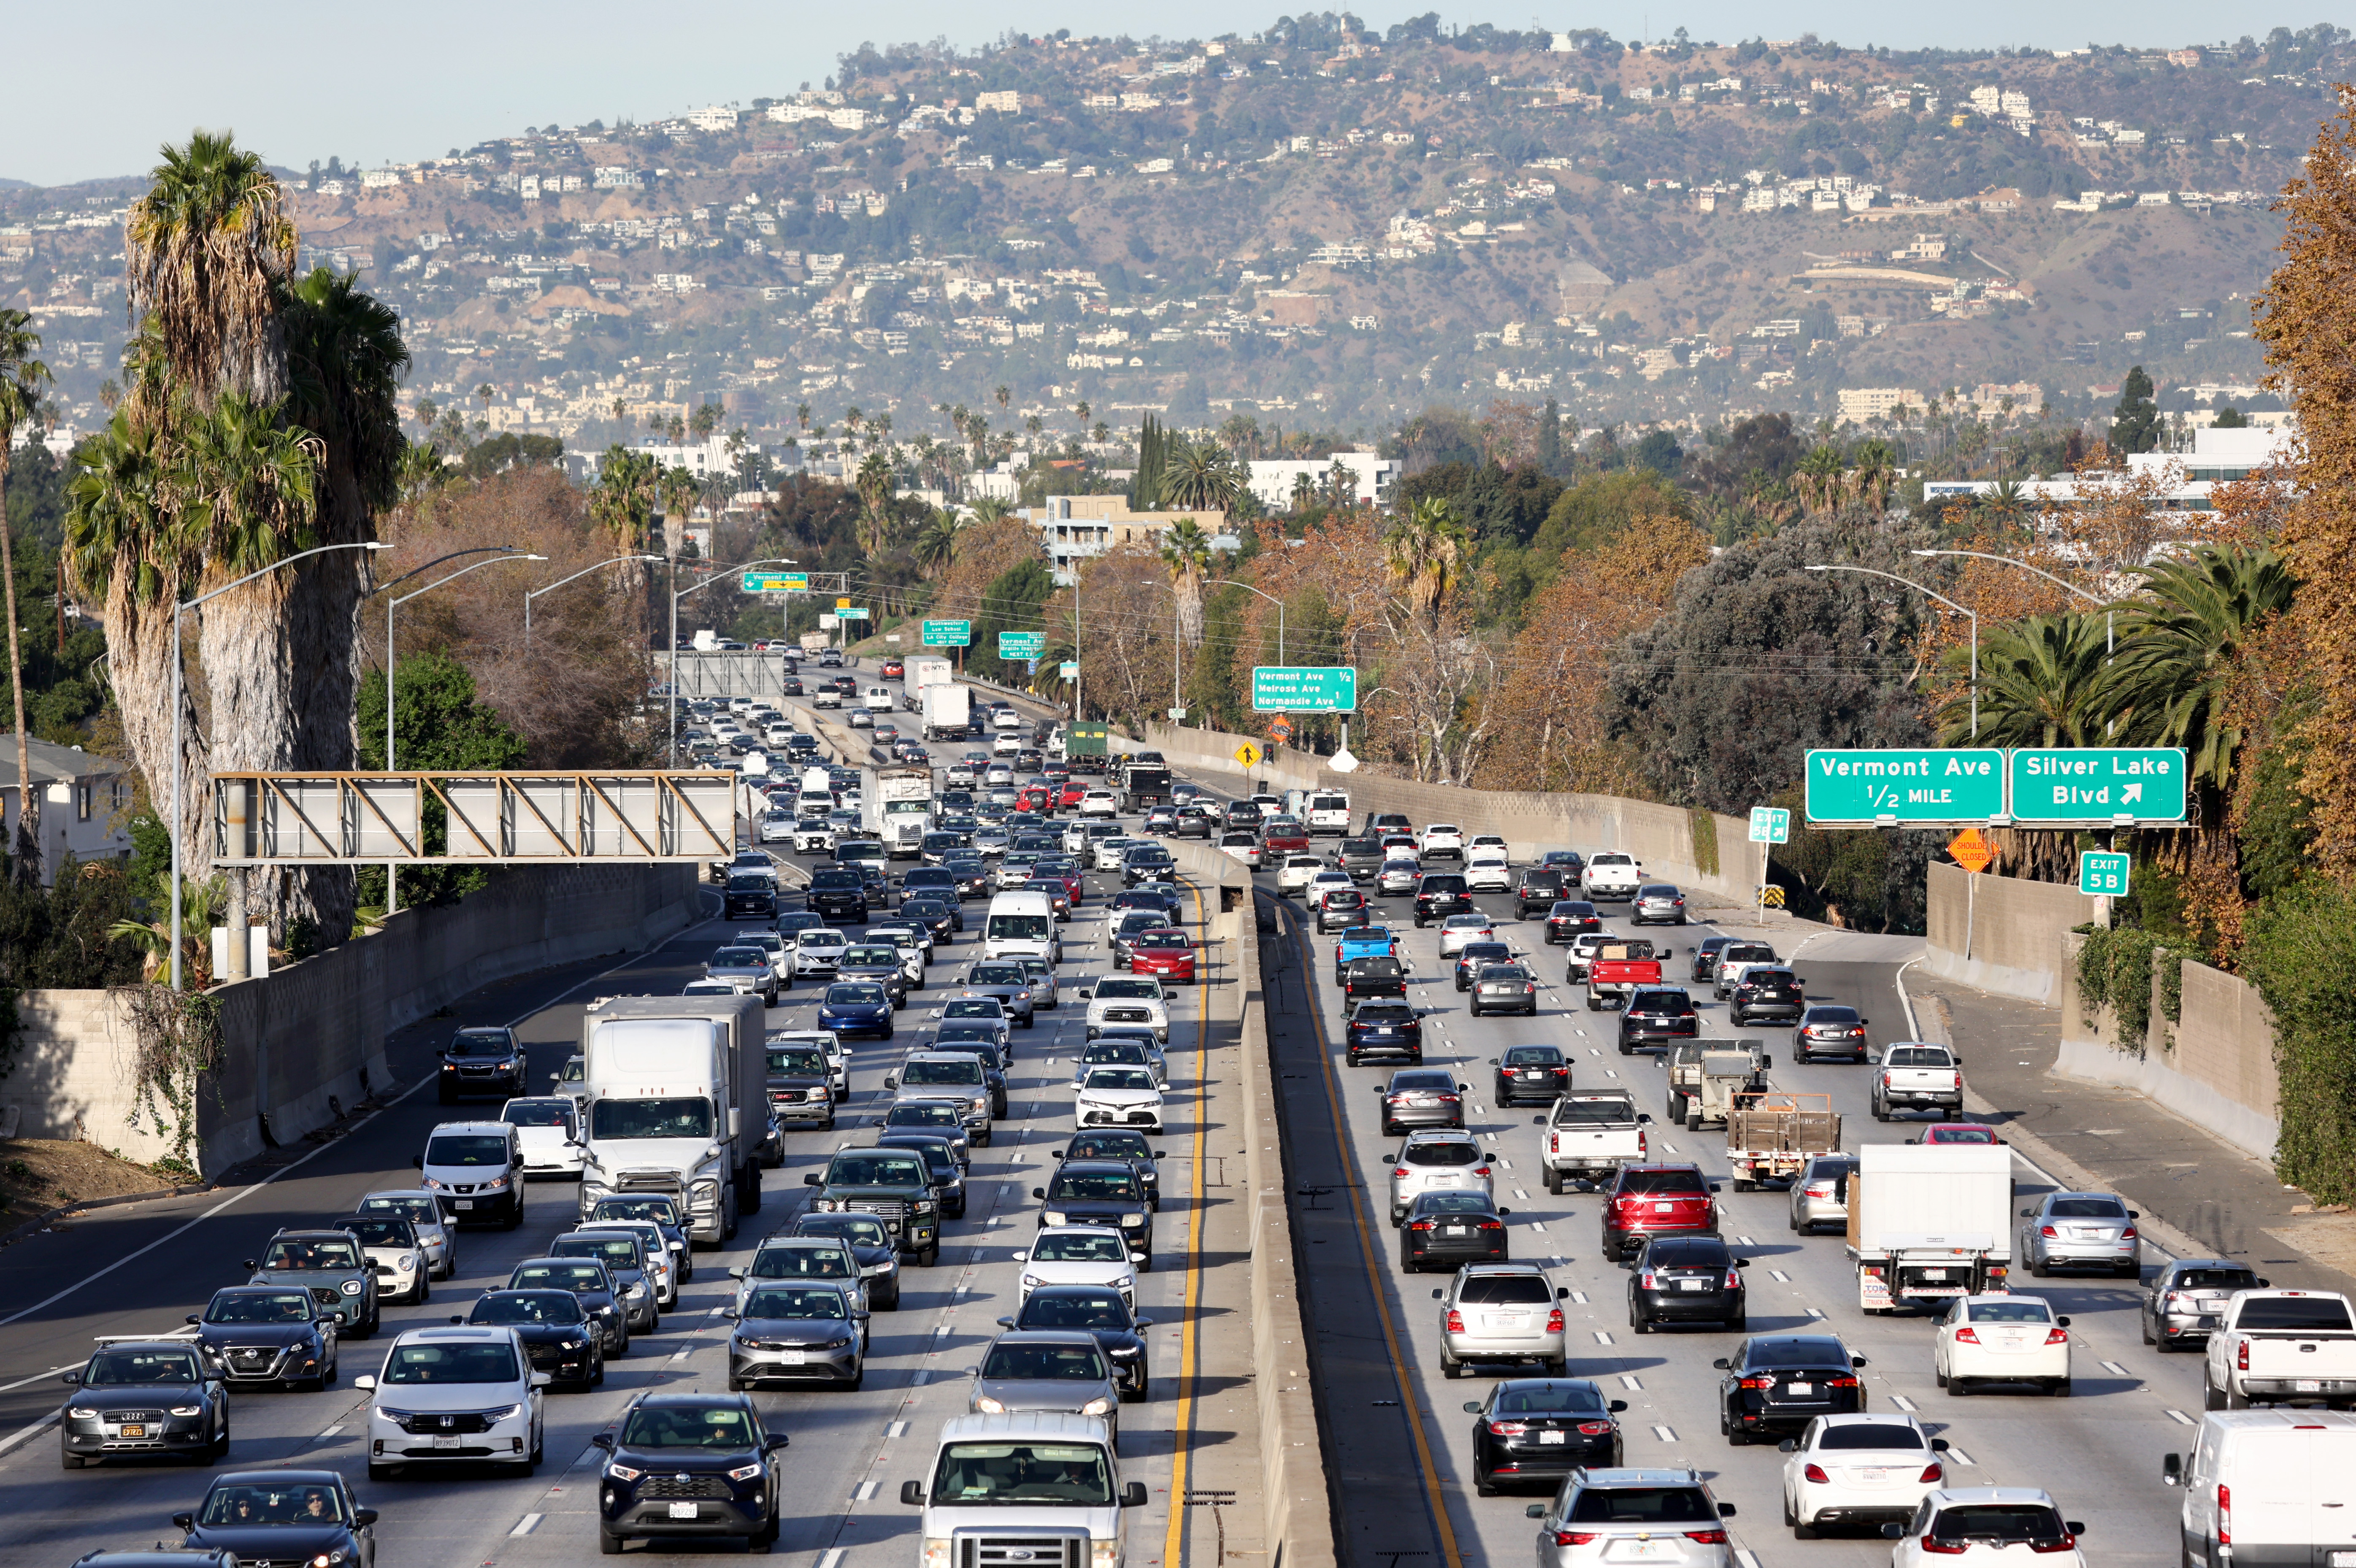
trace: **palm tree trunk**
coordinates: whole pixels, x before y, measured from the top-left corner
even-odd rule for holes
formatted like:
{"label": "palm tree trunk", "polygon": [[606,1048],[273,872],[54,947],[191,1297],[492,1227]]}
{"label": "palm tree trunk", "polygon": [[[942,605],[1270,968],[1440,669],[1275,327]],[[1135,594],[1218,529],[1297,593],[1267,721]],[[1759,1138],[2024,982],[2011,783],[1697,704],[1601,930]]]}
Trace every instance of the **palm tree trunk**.
{"label": "palm tree trunk", "polygon": [[31,776],[17,621],[17,604],[13,563],[13,530],[5,515],[5,497],[9,469],[8,443],[0,436],[0,579],[5,579],[9,661],[19,781],[19,807],[15,843],[16,870],[19,879],[37,884],[41,879],[38,792]]}
{"label": "palm tree trunk", "polygon": [[[199,613],[198,646],[207,678],[210,714],[209,772],[280,771],[296,765],[306,717],[294,704],[294,649],[301,645],[289,624],[294,573],[274,573],[211,602]],[[254,904],[268,912],[274,929],[284,931],[283,876],[234,869],[228,873],[226,926],[240,937]],[[199,828],[209,838],[209,779],[198,777]],[[348,727],[348,707],[327,721]],[[266,886],[253,889],[249,881],[259,875]],[[233,959],[232,974],[244,968]]]}
{"label": "palm tree trunk", "polygon": [[[126,565],[110,579],[106,601],[107,665],[127,743],[151,791],[155,813],[179,835],[184,878],[202,883],[210,874],[211,854],[205,747],[191,697],[182,685],[178,757],[173,756],[172,669],[176,656],[172,609],[182,589],[176,574],[167,575],[152,600],[141,602],[132,591],[138,572]],[[177,825],[169,821],[171,783],[176,766],[181,778],[182,814]]]}

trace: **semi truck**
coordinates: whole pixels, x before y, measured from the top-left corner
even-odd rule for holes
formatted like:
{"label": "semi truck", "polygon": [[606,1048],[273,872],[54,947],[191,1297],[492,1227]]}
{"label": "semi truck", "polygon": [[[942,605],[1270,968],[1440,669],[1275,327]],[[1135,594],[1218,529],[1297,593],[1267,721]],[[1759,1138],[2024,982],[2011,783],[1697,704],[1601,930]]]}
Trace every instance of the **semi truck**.
{"label": "semi truck", "polygon": [[1107,771],[1108,755],[1108,728],[1103,723],[1072,722],[1064,732],[1064,757],[1075,773],[1102,774]]}
{"label": "semi truck", "polygon": [[964,739],[969,735],[971,722],[970,691],[967,687],[951,682],[926,686],[921,692],[921,721],[924,739],[929,741]]}
{"label": "semi truck", "polygon": [[603,997],[584,1013],[582,1041],[587,1144],[580,1196],[580,1217],[586,1222],[601,1198],[637,1193],[669,1195],[686,1211],[691,1240],[709,1249],[735,1235],[740,1215],[761,1207],[761,1164],[774,1147],[766,1089],[764,1008],[757,996]]}
{"label": "semi truck", "polygon": [[908,711],[921,712],[923,709],[923,694],[926,689],[954,684],[954,670],[948,658],[929,655],[909,656],[904,662],[902,701]]}
{"label": "semi truck", "polygon": [[931,827],[934,794],[932,771],[928,766],[903,766],[880,769],[877,775],[876,830],[889,859],[914,859],[920,856],[923,837]]}
{"label": "semi truck", "polygon": [[1987,1145],[1911,1145],[1869,1143],[1858,1149],[1858,1168],[1847,1179],[1847,1253],[1857,1270],[1859,1305],[1868,1315],[1885,1315],[1906,1307],[1938,1307],[1959,1296],[2008,1291],[2012,1183],[2009,1148]]}

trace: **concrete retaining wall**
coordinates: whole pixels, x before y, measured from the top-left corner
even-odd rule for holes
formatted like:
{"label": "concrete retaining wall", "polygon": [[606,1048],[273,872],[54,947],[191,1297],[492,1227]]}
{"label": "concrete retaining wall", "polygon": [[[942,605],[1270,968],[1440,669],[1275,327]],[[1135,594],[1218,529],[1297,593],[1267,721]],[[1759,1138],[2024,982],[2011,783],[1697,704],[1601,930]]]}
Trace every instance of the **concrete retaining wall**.
{"label": "concrete retaining wall", "polygon": [[1924,965],[1932,974],[1979,989],[2053,1006],[2060,1000],[2062,975],[2072,965],[2064,952],[2072,928],[2094,918],[2094,903],[2072,886],[1970,873],[1952,865],[1929,865],[1926,895],[1929,953]]}
{"label": "concrete retaining wall", "polygon": [[[697,866],[580,866],[509,869],[458,904],[399,912],[377,931],[264,977],[217,987],[227,1060],[202,1087],[196,1112],[199,1169],[209,1179],[278,1143],[297,1140],[394,1082],[383,1052],[386,1037],[483,985],[541,968],[650,945],[688,924],[698,911]],[[0,1084],[0,1105],[21,1108],[21,1136],[81,1138],[145,1163],[170,1153],[170,1139],[134,1101],[134,1034],[117,1003],[102,990],[36,991],[19,998],[22,1025],[14,1070]]]}

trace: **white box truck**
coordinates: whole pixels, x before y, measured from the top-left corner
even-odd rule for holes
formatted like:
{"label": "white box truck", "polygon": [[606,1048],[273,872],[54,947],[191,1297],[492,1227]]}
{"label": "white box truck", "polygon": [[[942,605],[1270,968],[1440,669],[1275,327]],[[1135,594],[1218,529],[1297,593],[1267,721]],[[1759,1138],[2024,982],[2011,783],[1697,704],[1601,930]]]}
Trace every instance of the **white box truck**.
{"label": "white box truck", "polygon": [[922,711],[923,693],[931,688],[954,684],[954,668],[948,658],[931,655],[910,656],[904,661],[903,704],[909,711]]}
{"label": "white box truck", "polygon": [[922,693],[922,728],[924,739],[928,741],[967,738],[971,721],[970,692],[967,687],[951,682],[926,687]]}
{"label": "white box truck", "polygon": [[713,1247],[735,1234],[740,1215],[760,1208],[762,1160],[783,1156],[772,1128],[766,1091],[765,1011],[759,997],[738,995],[600,998],[585,1010],[582,1028],[587,1141],[579,1200],[584,1221],[603,1197],[638,1192],[669,1195],[686,1210],[691,1240]]}
{"label": "white box truck", "polygon": [[1961,1295],[2008,1291],[2012,1183],[2010,1149],[2000,1146],[1940,1145],[1918,1146],[1873,1143],[1858,1149],[1858,1168],[1848,1179],[1847,1253],[1857,1267],[1859,1306],[1869,1315],[1887,1314],[1905,1306],[1937,1306]]}
{"label": "white box truck", "polygon": [[923,837],[931,828],[934,795],[932,772],[928,766],[904,766],[880,769],[877,775],[876,830],[889,859],[914,859],[920,855]]}

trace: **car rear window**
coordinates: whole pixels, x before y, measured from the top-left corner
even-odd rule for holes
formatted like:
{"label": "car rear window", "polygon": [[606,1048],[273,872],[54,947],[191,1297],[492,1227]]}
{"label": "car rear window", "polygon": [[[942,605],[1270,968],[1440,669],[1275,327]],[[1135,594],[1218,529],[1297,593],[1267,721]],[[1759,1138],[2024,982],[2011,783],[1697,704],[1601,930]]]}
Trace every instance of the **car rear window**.
{"label": "car rear window", "polygon": [[1601,1391],[1592,1382],[1580,1380],[1566,1381],[1529,1381],[1500,1389],[1491,1414],[1601,1413],[1606,1407]]}
{"label": "car rear window", "polygon": [[1684,991],[1665,991],[1638,992],[1631,1002],[1629,1010],[1661,1015],[1687,1016],[1695,1014],[1695,1005]]}
{"label": "car rear window", "polygon": [[2115,1200],[2104,1198],[2067,1198],[2052,1200],[2048,1211],[2050,1217],[2114,1220],[2122,1220],[2126,1217],[2125,1206]]}
{"label": "car rear window", "polygon": [[1619,1190],[1622,1192],[1652,1196],[1671,1195],[1706,1195],[1707,1187],[1699,1172],[1692,1169],[1677,1170],[1623,1170]]}
{"label": "car rear window", "polygon": [[1654,1266],[1730,1266],[1731,1255],[1722,1242],[1708,1237],[1656,1241],[1648,1246],[1644,1254],[1645,1262]]}
{"label": "car rear window", "polygon": [[1474,1273],[1466,1277],[1459,1300],[1466,1305],[1538,1305],[1553,1302],[1553,1291],[1545,1278],[1536,1275],[1489,1275]]}
{"label": "car rear window", "polygon": [[1817,1445],[1819,1450],[1873,1450],[1922,1449],[1926,1445],[1921,1432],[1910,1424],[1877,1422],[1830,1425],[1822,1431]]}
{"label": "car rear window", "polygon": [[2308,1296],[2258,1297],[2244,1301],[2235,1324],[2238,1329],[2294,1330],[2303,1332],[2348,1331],[2351,1326],[2348,1308],[2342,1302]]}
{"label": "car rear window", "polygon": [[1581,1488],[1575,1496],[1568,1522],[1596,1524],[1612,1523],[1716,1524],[1718,1516],[1705,1491],[1697,1487],[1617,1487]]}
{"label": "car rear window", "polygon": [[1634,1121],[1635,1114],[1632,1103],[1624,1098],[1608,1097],[1597,1099],[1565,1099],[1557,1101],[1554,1119],[1557,1125],[1582,1123],[1611,1123]]}
{"label": "car rear window", "polygon": [[1886,1053],[1885,1063],[1890,1066],[1911,1067],[1944,1067],[1952,1064],[1944,1048],[1926,1048],[1893,1049]]}
{"label": "car rear window", "polygon": [[1851,1360],[1840,1342],[1831,1338],[1766,1339],[1752,1340],[1745,1361],[1750,1368],[1809,1369],[1848,1368]]}
{"label": "car rear window", "polygon": [[1481,1158],[1478,1147],[1472,1143],[1450,1140],[1409,1144],[1402,1152],[1402,1163],[1415,1167],[1440,1168],[1463,1168],[1478,1164]]}
{"label": "car rear window", "polygon": [[2255,1288],[2255,1275],[2249,1271],[2240,1269],[2187,1268],[2179,1271],[2175,1277],[2174,1289],[2215,1289],[2236,1290]]}
{"label": "car rear window", "polygon": [[1411,1019],[1414,1015],[1410,1009],[1398,1005],[1375,1005],[1361,1008],[1352,1021],[1387,1025],[1401,1023]]}
{"label": "car rear window", "polygon": [[1821,1023],[1853,1023],[1858,1021],[1858,1015],[1853,1008],[1832,1006],[1821,1006],[1810,1009],[1810,1021]]}
{"label": "car rear window", "polygon": [[1561,1053],[1558,1048],[1547,1046],[1527,1046],[1509,1049],[1505,1054],[1504,1063],[1507,1065],[1559,1064],[1562,1060]]}
{"label": "car rear window", "polygon": [[1940,1542],[1984,1541],[1995,1544],[2020,1541],[2058,1541],[2066,1533],[2057,1511],[2051,1506],[2024,1503],[1978,1503],[1947,1507],[1939,1511],[1927,1534]]}
{"label": "car rear window", "polygon": [[1456,874],[1430,874],[1423,877],[1419,884],[1419,892],[1447,894],[1466,892],[1465,878]]}

